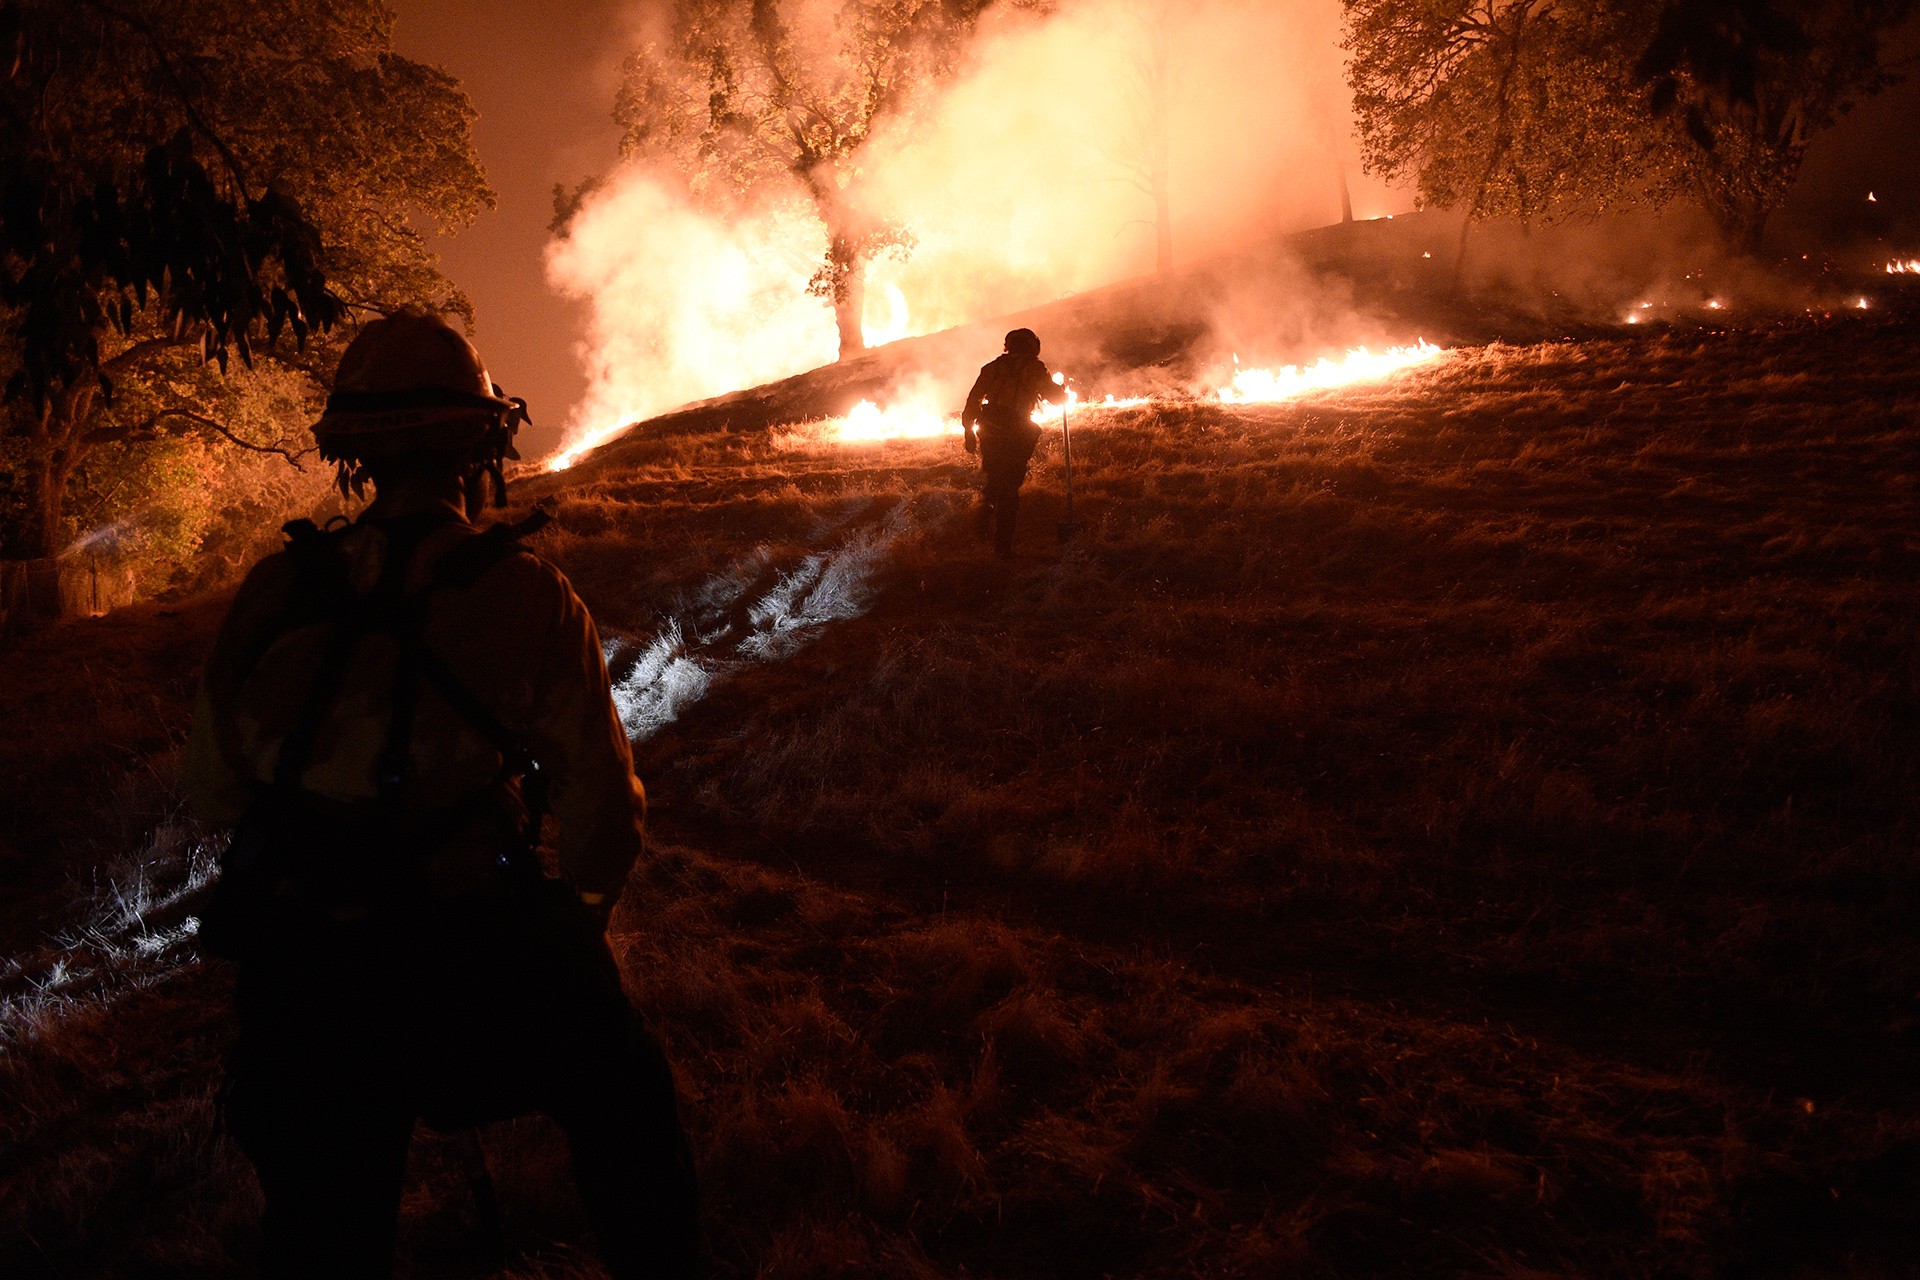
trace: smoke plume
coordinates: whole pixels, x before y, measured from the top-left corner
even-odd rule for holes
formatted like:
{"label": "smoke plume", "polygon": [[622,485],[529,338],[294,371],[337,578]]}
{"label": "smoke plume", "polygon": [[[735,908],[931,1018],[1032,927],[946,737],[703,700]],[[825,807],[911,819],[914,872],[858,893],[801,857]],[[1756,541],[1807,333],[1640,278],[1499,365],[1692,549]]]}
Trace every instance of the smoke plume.
{"label": "smoke plume", "polygon": [[[873,343],[991,317],[1156,269],[1160,241],[1153,175],[1159,145],[1174,262],[1187,264],[1238,243],[1338,220],[1346,182],[1358,217],[1389,211],[1389,193],[1357,172],[1342,70],[1338,0],[1068,0],[1049,14],[998,6],[982,17],[956,75],[873,135],[861,154],[858,194],[869,216],[906,227],[915,240],[909,254],[880,257],[870,267],[864,325]],[[829,363],[836,352],[831,311],[805,289],[825,250],[825,234],[796,188],[763,192],[746,210],[706,211],[687,199],[685,177],[632,161],[607,179],[548,252],[549,277],[559,290],[590,302],[591,328],[583,353],[593,384],[567,434],[574,445],[677,405]]]}

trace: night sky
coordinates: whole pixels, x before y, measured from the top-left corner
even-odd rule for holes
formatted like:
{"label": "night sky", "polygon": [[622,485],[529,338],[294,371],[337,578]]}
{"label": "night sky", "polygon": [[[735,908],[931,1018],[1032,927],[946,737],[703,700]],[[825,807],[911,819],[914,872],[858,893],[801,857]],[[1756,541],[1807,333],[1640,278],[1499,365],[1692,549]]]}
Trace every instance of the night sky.
{"label": "night sky", "polygon": [[529,402],[536,424],[524,437],[529,457],[550,449],[587,382],[574,349],[584,330],[584,308],[550,292],[544,281],[542,257],[555,182],[572,187],[589,174],[608,171],[616,158],[618,137],[611,111],[625,44],[621,14],[628,7],[611,0],[397,0],[396,48],[409,56],[440,66],[461,79],[480,115],[473,131],[499,206],[460,234],[437,241],[445,272],[476,304],[478,327],[475,337],[497,383]]}

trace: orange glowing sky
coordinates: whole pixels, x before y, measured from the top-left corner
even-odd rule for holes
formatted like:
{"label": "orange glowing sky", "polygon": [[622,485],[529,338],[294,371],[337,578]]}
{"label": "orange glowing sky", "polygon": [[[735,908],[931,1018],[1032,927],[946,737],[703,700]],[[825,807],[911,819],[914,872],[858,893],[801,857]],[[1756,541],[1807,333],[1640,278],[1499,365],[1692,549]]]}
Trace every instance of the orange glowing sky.
{"label": "orange glowing sky", "polygon": [[[437,242],[446,272],[471,297],[478,311],[477,340],[498,382],[531,402],[537,426],[526,434],[529,457],[554,447],[570,412],[586,393],[587,379],[577,348],[586,333],[587,307],[559,296],[547,283],[543,263],[553,186],[613,168],[618,134],[610,115],[618,68],[642,0],[395,0],[397,48],[460,77],[479,112],[474,138],[500,203],[464,233]],[[1790,235],[1811,224],[1884,234],[1897,226],[1920,237],[1920,172],[1911,164],[1908,141],[1920,113],[1920,82],[1910,82],[1868,104],[1817,144],[1809,156],[1800,190],[1776,225]],[[1871,207],[1863,202],[1869,188],[1879,197]]]}
{"label": "orange glowing sky", "polygon": [[555,446],[570,408],[586,390],[586,375],[574,349],[584,329],[584,307],[549,290],[541,268],[554,183],[575,186],[584,175],[611,167],[619,138],[610,114],[624,42],[623,4],[610,0],[397,0],[396,47],[407,55],[442,67],[462,80],[479,113],[474,139],[500,203],[463,233],[437,241],[445,271],[477,306],[477,341],[495,379],[511,393],[528,399],[536,424],[524,434],[522,452],[532,457]]}

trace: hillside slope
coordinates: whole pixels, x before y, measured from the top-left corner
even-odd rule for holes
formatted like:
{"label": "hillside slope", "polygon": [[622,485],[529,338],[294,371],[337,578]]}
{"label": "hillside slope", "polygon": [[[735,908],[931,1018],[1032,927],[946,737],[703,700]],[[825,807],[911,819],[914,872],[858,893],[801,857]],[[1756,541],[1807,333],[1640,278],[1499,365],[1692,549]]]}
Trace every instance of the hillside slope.
{"label": "hillside slope", "polygon": [[1167,273],[1132,279],[977,323],[894,342],[833,365],[698,402],[630,426],[587,455],[582,465],[619,467],[645,455],[645,440],[716,430],[753,433],[786,424],[843,415],[863,398],[885,404],[901,389],[925,390],[948,412],[957,413],[974,371],[999,351],[1004,332],[1030,326],[1043,337],[1047,362],[1070,373],[1088,398],[1182,389],[1225,366],[1237,347],[1254,363],[1300,361],[1361,343],[1406,344],[1420,337],[1448,346],[1593,333],[1592,312],[1549,293],[1458,296],[1444,287],[1458,224],[1442,216],[1421,214],[1338,224],[1280,237]]}
{"label": "hillside slope", "polygon": [[[1898,1274],[1920,1247],[1920,1053],[1914,648],[1920,567],[1920,321],[1894,314],[1481,348],[1392,382],[1265,408],[1179,402],[1082,418],[1075,442],[1079,537],[1061,546],[1058,459],[1037,463],[1016,563],[997,563],[970,534],[971,473],[951,443],[843,448],[721,428],[632,436],[581,470],[522,485],[558,513],[540,549],[567,569],[600,620],[654,807],[654,849],[613,923],[617,953],[681,1071],[720,1276],[1064,1276]],[[238,1274],[252,1230],[245,1174],[209,1123],[223,973],[194,963],[167,888],[193,872],[194,833],[176,824],[149,848],[149,911],[122,930],[14,945],[5,1008],[0,1269],[10,1275]],[[552,1132],[530,1120],[483,1135],[518,1275],[586,1275]],[[419,1146],[405,1232],[409,1276],[477,1274],[473,1147],[434,1139]],[[84,668],[87,645],[180,647],[206,623],[194,612],[72,628],[59,661]],[[176,725],[182,707],[128,666],[113,696]],[[130,770],[166,781],[165,733],[131,749]],[[99,856],[112,835],[75,829],[66,856]]]}

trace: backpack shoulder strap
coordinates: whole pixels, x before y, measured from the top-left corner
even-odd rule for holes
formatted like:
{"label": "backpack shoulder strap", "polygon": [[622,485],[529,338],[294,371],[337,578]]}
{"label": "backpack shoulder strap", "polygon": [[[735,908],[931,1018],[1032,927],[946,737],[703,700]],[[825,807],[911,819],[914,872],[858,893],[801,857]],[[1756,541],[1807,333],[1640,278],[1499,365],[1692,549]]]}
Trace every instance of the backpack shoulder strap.
{"label": "backpack shoulder strap", "polygon": [[323,532],[309,520],[297,520],[284,526],[289,554],[294,558],[297,574],[280,630],[284,631],[297,624],[303,614],[335,613],[336,621],[295,724],[282,741],[274,773],[274,786],[284,792],[297,789],[319,730],[334,699],[354,649],[368,622],[365,611],[351,607],[347,562],[338,532]]}
{"label": "backpack shoulder strap", "polygon": [[524,742],[500,721],[476,694],[424,643],[422,633],[427,600],[440,587],[471,587],[489,568],[523,549],[520,540],[544,527],[552,518],[545,510],[539,510],[517,523],[497,523],[446,552],[431,568],[427,583],[414,601],[406,628],[401,632],[402,652],[392,726],[384,759],[383,777],[397,782],[410,748],[411,729],[419,678],[423,676],[470,725],[492,744],[502,757],[501,780],[519,776],[535,831],[545,807],[539,763]]}
{"label": "backpack shoulder strap", "polygon": [[442,587],[470,587],[494,565],[523,549],[521,540],[540,530],[552,519],[545,510],[537,510],[524,520],[513,523],[495,523],[476,536],[468,538],[441,557],[432,567],[425,593]]}

